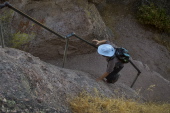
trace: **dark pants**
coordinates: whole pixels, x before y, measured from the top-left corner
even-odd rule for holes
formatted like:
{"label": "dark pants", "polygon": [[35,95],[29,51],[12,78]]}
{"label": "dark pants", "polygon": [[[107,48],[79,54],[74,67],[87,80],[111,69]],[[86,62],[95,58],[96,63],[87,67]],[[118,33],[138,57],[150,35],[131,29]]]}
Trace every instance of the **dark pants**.
{"label": "dark pants", "polygon": [[108,83],[114,83],[118,80],[119,76],[119,74],[118,74],[122,69],[124,67],[123,63],[119,62],[117,62],[113,70],[106,78]]}

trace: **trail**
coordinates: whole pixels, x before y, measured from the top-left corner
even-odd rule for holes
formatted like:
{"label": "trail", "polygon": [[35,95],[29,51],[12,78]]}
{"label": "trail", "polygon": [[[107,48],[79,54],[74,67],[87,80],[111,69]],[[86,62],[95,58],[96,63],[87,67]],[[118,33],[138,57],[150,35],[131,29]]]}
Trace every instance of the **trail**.
{"label": "trail", "polygon": [[[146,64],[142,64],[142,62],[137,61],[133,61],[135,64],[141,71],[142,72],[134,85],[133,89],[137,91],[141,90],[140,94],[148,100],[151,101],[169,101],[170,103],[170,99],[168,95],[170,94],[170,89],[169,91],[170,86],[170,82],[162,77],[161,76],[160,74],[152,71]],[[91,79],[95,79],[102,75],[105,71],[106,69],[107,63],[104,57],[101,56],[96,53],[93,53],[89,54],[73,56],[68,56],[65,66],[65,68],[83,71],[88,73],[91,75]],[[137,74],[137,72],[135,68],[129,63],[127,65],[126,63],[120,74],[121,75],[117,83],[120,83],[130,87],[133,81]],[[62,66],[62,59],[58,59],[56,60],[50,60],[45,62],[47,62],[60,67]],[[114,84],[110,84],[108,85],[113,85],[114,87]],[[155,86],[151,88],[150,89],[151,86]]]}
{"label": "trail", "polygon": [[[163,46],[157,43],[152,38],[160,35],[150,29],[145,28],[144,26],[139,23],[131,12],[130,8],[128,8],[132,6],[126,4],[122,6],[114,4],[116,5],[108,5],[101,13],[100,11],[102,17],[106,24],[113,32],[114,36],[111,40],[114,44],[120,47],[124,47],[128,49],[132,57],[136,61],[133,61],[142,72],[134,85],[133,89],[140,90],[140,94],[150,101],[170,101],[170,96],[169,98],[170,90],[170,82],[167,80],[170,80],[170,52]],[[104,73],[106,69],[107,63],[104,58],[96,53],[92,53],[90,54],[81,55],[73,56],[69,56],[65,65],[65,68],[84,71],[89,73],[92,75],[92,79],[95,79],[100,76]],[[125,65],[122,71],[120,72],[121,76],[117,83],[122,83],[130,87],[132,83],[136,76],[137,72],[130,63]],[[62,66],[62,59],[58,59],[56,60],[46,61],[55,65]],[[155,86],[152,89],[151,86]]]}

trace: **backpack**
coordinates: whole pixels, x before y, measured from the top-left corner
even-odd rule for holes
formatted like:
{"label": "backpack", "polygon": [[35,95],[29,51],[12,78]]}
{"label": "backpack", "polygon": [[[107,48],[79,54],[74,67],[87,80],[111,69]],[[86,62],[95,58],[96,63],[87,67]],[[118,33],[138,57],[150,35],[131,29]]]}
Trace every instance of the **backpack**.
{"label": "backpack", "polygon": [[130,59],[129,60],[130,56],[127,49],[120,47],[122,48],[116,48],[116,50],[115,54],[118,59],[123,63],[128,63]]}

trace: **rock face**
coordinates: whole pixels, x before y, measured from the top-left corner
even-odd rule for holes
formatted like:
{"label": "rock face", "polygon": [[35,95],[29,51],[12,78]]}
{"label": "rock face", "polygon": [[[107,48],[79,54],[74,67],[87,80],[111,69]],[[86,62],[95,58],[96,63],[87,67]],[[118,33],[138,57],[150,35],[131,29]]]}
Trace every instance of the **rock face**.
{"label": "rock face", "polygon": [[[107,28],[100,15],[96,7],[97,5],[99,10],[101,6],[106,7],[106,2],[110,4],[117,4],[131,5],[135,2],[142,3],[137,0],[125,0],[121,1],[115,0],[49,0],[44,0],[40,1],[36,0],[18,0],[14,1],[10,0],[11,4],[42,23],[51,29],[63,36],[65,36],[70,33],[75,32],[79,36],[91,42],[91,40],[95,38],[100,39],[107,39],[113,37],[112,32]],[[55,59],[58,57],[63,55],[64,51],[65,44],[65,40],[61,39],[47,31],[37,25],[32,23],[31,21],[16,13],[15,13],[13,17],[13,34],[20,31],[24,33],[30,34],[34,34],[34,39],[23,47],[19,48],[31,53],[36,56],[40,57],[42,59]],[[77,54],[88,53],[95,50],[92,47],[79,40],[74,37],[71,37],[69,45],[69,50],[68,54]],[[168,14],[169,12],[169,0],[150,0],[148,2],[153,2],[159,6],[167,9]],[[147,5],[148,1],[144,0],[142,2],[143,3]],[[113,24],[114,22],[110,23]]]}
{"label": "rock face", "polygon": [[[73,32],[80,37],[87,40],[91,43],[91,40],[95,38],[100,39],[107,38],[111,37],[108,29],[107,28],[94,4],[92,2],[96,3],[100,3],[101,0],[88,2],[87,0],[45,0],[41,1],[27,0],[21,0],[19,4],[17,3],[20,1],[13,2],[15,1],[11,1],[11,5],[21,10],[27,14],[61,35],[65,36]],[[34,34],[35,38],[30,43],[25,46],[20,49],[23,49],[31,53],[34,55],[39,57],[43,59],[54,59],[64,53],[65,41],[66,40],[61,39],[55,35],[33,23],[19,14],[15,13],[13,17],[12,25],[13,27],[13,33],[18,32],[23,32],[29,34]],[[89,52],[94,50],[90,46],[79,40],[74,37],[73,37],[71,38],[70,39],[69,46],[69,50],[68,54],[80,54]],[[86,49],[83,48],[88,48]]]}
{"label": "rock face", "polygon": [[[89,74],[83,72],[60,68],[50,64],[40,61],[39,58],[35,57],[28,53],[19,50],[7,48],[4,49],[0,48],[0,55],[1,53],[0,60],[0,96],[6,97],[8,98],[12,98],[19,101],[27,101],[34,100],[33,103],[43,105],[47,105],[59,111],[66,113],[70,111],[68,103],[68,99],[75,96],[84,90],[91,93],[94,93],[94,87],[101,93],[106,96],[125,96],[126,98],[130,98],[137,99],[139,96],[135,92],[135,91],[124,85],[120,83],[113,85],[109,85],[103,82],[97,83],[93,77]],[[119,89],[119,91],[116,90]]]}

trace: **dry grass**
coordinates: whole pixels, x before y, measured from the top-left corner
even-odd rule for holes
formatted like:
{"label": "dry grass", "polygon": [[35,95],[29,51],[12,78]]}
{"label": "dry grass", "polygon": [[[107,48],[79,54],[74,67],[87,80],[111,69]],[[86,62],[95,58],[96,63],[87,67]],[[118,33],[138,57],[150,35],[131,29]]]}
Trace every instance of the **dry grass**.
{"label": "dry grass", "polygon": [[166,104],[150,103],[139,103],[133,100],[129,100],[122,98],[114,99],[116,98],[109,98],[101,96],[97,94],[98,95],[93,96],[87,93],[81,93],[80,95],[71,100],[70,99],[70,103],[73,113],[170,113],[170,104]]}

